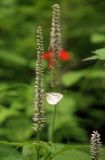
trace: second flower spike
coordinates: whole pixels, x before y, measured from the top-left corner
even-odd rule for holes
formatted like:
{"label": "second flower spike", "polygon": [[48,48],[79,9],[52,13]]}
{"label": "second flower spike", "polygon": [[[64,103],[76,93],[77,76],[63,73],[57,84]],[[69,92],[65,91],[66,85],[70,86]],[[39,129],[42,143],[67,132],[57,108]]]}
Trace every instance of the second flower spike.
{"label": "second flower spike", "polygon": [[64,61],[69,61],[71,58],[71,54],[67,51],[63,49],[62,44],[61,26],[60,19],[60,6],[58,4],[54,4],[52,7],[53,12],[52,15],[52,23],[50,35],[50,41],[49,48],[47,52],[43,53],[42,58],[48,61],[49,70],[50,69],[56,68],[57,71],[57,68],[59,68],[58,62],[59,60]]}

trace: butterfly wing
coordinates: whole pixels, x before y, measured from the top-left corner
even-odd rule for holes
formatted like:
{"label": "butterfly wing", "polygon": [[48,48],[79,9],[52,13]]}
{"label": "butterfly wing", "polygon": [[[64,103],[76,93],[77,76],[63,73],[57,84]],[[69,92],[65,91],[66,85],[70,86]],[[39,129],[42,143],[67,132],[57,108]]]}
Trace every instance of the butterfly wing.
{"label": "butterfly wing", "polygon": [[52,93],[47,93],[46,96],[47,102],[52,105],[55,105],[62,99],[63,95],[59,93],[50,92]]}

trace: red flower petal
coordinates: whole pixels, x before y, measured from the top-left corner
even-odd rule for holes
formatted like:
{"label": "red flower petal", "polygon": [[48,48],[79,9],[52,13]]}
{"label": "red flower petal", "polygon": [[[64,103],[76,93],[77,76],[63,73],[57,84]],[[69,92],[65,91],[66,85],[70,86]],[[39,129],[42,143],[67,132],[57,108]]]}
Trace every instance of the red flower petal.
{"label": "red flower petal", "polygon": [[54,63],[52,59],[52,52],[48,51],[42,54],[42,58],[48,61],[48,66],[51,70],[54,65]]}
{"label": "red flower petal", "polygon": [[49,51],[47,52],[46,52],[42,54],[42,58],[46,60],[50,60],[51,58],[51,54],[53,54]]}
{"label": "red flower petal", "polygon": [[[54,66],[55,64],[55,62],[53,60],[53,53],[50,51],[48,51],[42,54],[42,58],[48,61],[48,65],[51,70]],[[61,50],[58,55],[58,58],[63,61],[67,61],[71,59],[71,57],[70,53],[64,50]]]}
{"label": "red flower petal", "polygon": [[65,51],[66,50],[61,50],[59,54],[59,58],[64,61],[66,61],[70,60],[71,57],[70,56],[69,52]]}

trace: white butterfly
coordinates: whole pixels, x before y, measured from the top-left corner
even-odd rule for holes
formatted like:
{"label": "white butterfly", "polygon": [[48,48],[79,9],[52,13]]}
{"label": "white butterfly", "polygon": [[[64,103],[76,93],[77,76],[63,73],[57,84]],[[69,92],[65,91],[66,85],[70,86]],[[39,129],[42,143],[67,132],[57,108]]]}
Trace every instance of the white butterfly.
{"label": "white butterfly", "polygon": [[48,103],[52,105],[56,105],[63,97],[63,95],[59,93],[51,92],[50,93],[46,93],[46,98]]}

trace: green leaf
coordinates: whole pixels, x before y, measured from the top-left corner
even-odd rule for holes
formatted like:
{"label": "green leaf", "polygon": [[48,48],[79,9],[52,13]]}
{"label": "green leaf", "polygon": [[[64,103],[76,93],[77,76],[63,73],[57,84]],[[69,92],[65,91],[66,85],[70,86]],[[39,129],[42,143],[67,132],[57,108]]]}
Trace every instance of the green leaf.
{"label": "green leaf", "polygon": [[105,60],[105,48],[103,48],[101,49],[96,50],[92,53],[95,53],[98,57],[98,59],[103,60]]}
{"label": "green leaf", "polygon": [[23,160],[21,153],[20,154],[17,150],[16,152],[16,149],[7,145],[0,145],[0,160]]}
{"label": "green leaf", "polygon": [[100,43],[105,42],[105,35],[103,34],[93,33],[91,37],[91,41],[94,43]]}
{"label": "green leaf", "polygon": [[14,141],[24,141],[28,139],[32,134],[32,130],[31,125],[32,127],[31,121],[28,121],[30,120],[26,118],[21,116],[16,116],[18,117],[13,117],[7,121],[4,127],[3,126],[1,130],[0,130],[4,136],[5,135],[9,140]]}
{"label": "green leaf", "polygon": [[93,69],[88,69],[80,71],[73,71],[66,73],[62,76],[62,81],[63,85],[68,86],[66,87],[74,85],[76,83],[82,78],[104,78],[105,76],[105,70],[97,68],[98,69],[95,68],[91,68]]}
{"label": "green leaf", "polygon": [[12,109],[5,108],[4,106],[0,106],[0,123],[3,123],[8,117],[15,116],[19,115],[19,112]]}
{"label": "green leaf", "polygon": [[85,77],[90,78],[104,78],[105,76],[105,70],[101,69],[92,69],[90,70],[91,69],[87,70]]}
{"label": "green leaf", "polygon": [[95,60],[105,60],[105,48],[101,48],[103,49],[98,49],[92,52],[96,55],[83,59],[85,60],[82,61]]}
{"label": "green leaf", "polygon": [[53,151],[53,147],[51,143],[42,143],[44,142],[40,143],[40,154],[42,157],[46,157],[52,153]]}
{"label": "green leaf", "polygon": [[[24,159],[25,157],[26,159],[27,160],[31,160],[29,159],[34,160],[36,160],[37,148],[37,141],[36,143],[30,144],[25,144],[23,147],[23,151],[22,151]],[[45,143],[40,141],[39,147],[39,151],[40,157],[43,157],[41,159],[45,160],[46,156],[47,158],[49,154],[50,156],[53,151],[51,145],[49,143]]]}
{"label": "green leaf", "polygon": [[91,160],[89,155],[88,154],[81,151],[79,151],[71,149],[71,150],[60,152],[58,153],[60,154],[56,154],[56,157],[55,155],[54,160],[67,160],[65,159],[70,160]]}
{"label": "green leaf", "polygon": [[105,149],[104,148],[102,149],[101,160],[105,160]]}
{"label": "green leaf", "polygon": [[84,75],[84,71],[73,71],[69,72],[63,75],[62,78],[62,83],[66,86],[71,86],[78,82]]}
{"label": "green leaf", "polygon": [[0,60],[5,61],[5,63],[7,63],[12,64],[12,63],[16,65],[24,65],[22,66],[27,65],[27,61],[24,57],[20,56],[17,52],[17,54],[15,53],[5,52],[7,51],[2,51],[0,54]]}
{"label": "green leaf", "polygon": [[98,59],[98,56],[94,55],[96,56],[93,56],[83,59],[83,61],[95,60]]}
{"label": "green leaf", "polygon": [[24,159],[28,160],[32,159],[30,160],[35,160],[36,158],[36,149],[35,144],[25,144],[23,147],[23,151],[22,151]]}

